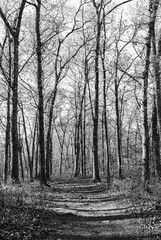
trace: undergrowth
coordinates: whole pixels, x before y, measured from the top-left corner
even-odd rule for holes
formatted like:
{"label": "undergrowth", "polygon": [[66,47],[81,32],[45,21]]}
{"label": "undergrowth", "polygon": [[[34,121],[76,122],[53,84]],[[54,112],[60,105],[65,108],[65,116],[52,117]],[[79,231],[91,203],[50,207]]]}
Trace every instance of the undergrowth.
{"label": "undergrowth", "polygon": [[114,180],[113,184],[112,191],[118,194],[123,194],[124,196],[124,201],[129,205],[127,206],[132,206],[133,208],[132,212],[134,216],[134,222],[136,217],[140,219],[141,228],[141,232],[138,232],[138,236],[141,235],[148,235],[147,240],[155,239],[156,240],[160,240],[161,238],[160,231],[161,233],[161,183],[160,181],[152,180],[146,187],[145,184],[140,180],[142,179],[134,178],[127,178],[129,179],[119,180]]}
{"label": "undergrowth", "polygon": [[20,185],[14,185],[10,184],[6,185],[1,185],[0,188],[0,239],[3,240],[24,240],[43,239],[47,233],[47,231],[44,227],[47,216],[45,215],[50,213],[45,210],[45,200],[48,189],[42,189],[40,185],[36,182],[33,184],[28,184],[28,183]]}
{"label": "undergrowth", "polygon": [[[50,215],[50,211],[46,209],[47,204],[47,200],[52,200],[53,195],[52,188],[42,187],[40,186],[39,182],[30,183],[26,183],[15,185],[10,184],[4,185],[0,185],[0,240],[22,240],[45,239],[47,235],[50,231],[47,226],[46,219],[49,219]],[[140,224],[142,224],[142,232],[139,232],[137,236],[149,233],[148,234],[149,236],[147,240],[153,239],[157,240],[160,239],[159,233],[161,228],[161,182],[152,181],[149,185],[149,192],[145,191],[145,187],[139,179],[135,178],[135,179],[128,178],[123,180],[113,180],[110,190],[106,191],[108,195],[121,195],[123,199],[128,206],[133,206],[134,222],[136,217],[140,219]],[[53,182],[57,183],[72,182],[79,182],[79,179],[75,180],[70,179],[67,181],[58,178]]]}

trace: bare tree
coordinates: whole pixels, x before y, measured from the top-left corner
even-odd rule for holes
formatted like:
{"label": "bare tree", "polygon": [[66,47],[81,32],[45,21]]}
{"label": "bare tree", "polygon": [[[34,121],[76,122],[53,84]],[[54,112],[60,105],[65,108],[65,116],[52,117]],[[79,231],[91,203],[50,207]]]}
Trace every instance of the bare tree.
{"label": "bare tree", "polygon": [[[103,127],[105,131],[106,150],[107,164],[107,180],[108,188],[110,185],[110,153],[109,144],[108,127],[107,108],[107,92],[109,85],[109,83],[107,83],[107,78],[106,61],[106,50],[107,36],[106,31],[107,31],[106,27],[105,16],[105,9],[103,9],[103,45],[101,55],[102,64],[103,74],[103,111],[102,115]],[[104,137],[103,140],[104,142]]]}
{"label": "bare tree", "polygon": [[13,39],[13,58],[14,66],[13,73],[12,92],[12,119],[12,178],[15,183],[20,181],[19,180],[19,175],[18,156],[18,131],[17,126],[18,106],[18,86],[19,66],[19,40],[21,25],[24,8],[25,8],[26,0],[22,0],[19,8],[14,20],[14,26],[12,26],[12,25],[7,18],[6,14],[4,12],[0,6],[0,15],[9,31]]}
{"label": "bare tree", "polygon": [[142,87],[143,91],[142,104],[142,154],[143,168],[142,177],[145,183],[149,181],[150,179],[150,168],[149,164],[150,158],[150,139],[149,134],[148,115],[148,84],[149,70],[150,62],[151,48],[151,44],[153,28],[153,19],[152,14],[153,12],[151,8],[153,1],[151,0],[149,2],[149,18],[148,31],[146,39],[146,45],[145,60],[145,64],[143,74],[143,83]]}
{"label": "bare tree", "polygon": [[41,4],[42,6],[41,0],[37,0],[37,4],[35,5],[36,9],[36,28],[37,46],[37,75],[38,93],[38,110],[39,116],[38,114],[39,124],[39,132],[40,158],[40,171],[41,183],[46,185],[46,180],[45,161],[45,145],[44,126],[44,106],[43,87],[43,78],[42,59],[42,45],[41,41],[40,24],[41,8]]}
{"label": "bare tree", "polygon": [[73,52],[69,52],[69,56],[67,58],[63,57],[61,53],[63,46],[68,38],[74,33],[78,30],[81,29],[82,26],[77,26],[77,16],[81,9],[82,5],[81,3],[76,12],[74,17],[74,21],[73,25],[69,31],[68,33],[67,33],[62,37],[59,36],[60,32],[59,27],[57,29],[56,34],[58,38],[58,45],[55,54],[55,59],[53,62],[55,73],[55,81],[54,86],[52,90],[51,97],[49,101],[50,102],[49,111],[48,125],[47,129],[46,146],[46,175],[47,179],[50,179],[50,174],[49,163],[48,158],[49,160],[50,150],[50,142],[51,136],[52,124],[53,116],[54,106],[56,99],[58,88],[59,85],[62,80],[66,75],[68,71],[70,62],[78,53],[82,47],[82,44],[76,48]]}
{"label": "bare tree", "polygon": [[44,123],[44,96],[43,89],[44,91],[43,76],[42,57],[42,44],[40,26],[41,12],[41,8],[42,4],[41,0],[36,0],[36,2],[31,2],[27,1],[27,3],[35,7],[36,13],[35,22],[36,42],[36,46],[37,66],[37,77],[38,97],[38,116],[39,140],[39,146],[40,166],[40,180],[42,185],[46,185],[47,184],[46,179],[46,169],[45,150],[45,142]]}
{"label": "bare tree", "polygon": [[161,34],[160,34],[158,42],[158,46],[157,48],[156,31],[156,21],[157,13],[159,5],[159,0],[154,0],[156,1],[151,1],[150,8],[150,9],[152,16],[152,24],[151,22],[152,28],[152,43],[153,63],[153,67],[155,83],[155,94],[153,97],[153,105],[152,124],[152,137],[153,155],[154,161],[156,165],[156,171],[158,176],[161,177],[161,172],[160,153],[160,149],[161,129],[161,89],[160,82],[161,78],[160,73],[160,63],[159,63],[161,55]]}
{"label": "bare tree", "polygon": [[99,4],[97,4],[95,0],[92,1],[92,2],[95,9],[97,19],[96,22],[96,36],[95,55],[95,93],[94,108],[93,127],[93,148],[94,158],[93,177],[94,181],[100,181],[99,171],[98,162],[98,129],[99,111],[99,69],[99,64],[100,48],[100,44],[102,25],[102,11],[104,2],[105,1],[101,0]]}
{"label": "bare tree", "polygon": [[[4,176],[4,180],[7,184],[8,174],[10,174],[10,156],[11,138],[11,88],[12,70],[12,49],[11,44],[12,46],[12,40],[10,37],[10,35],[8,29],[6,29],[6,34],[5,36],[2,44],[0,44],[1,53],[0,56],[0,69],[2,73],[6,83],[7,87],[7,111],[6,115],[7,115],[6,119],[6,123],[5,142],[5,159]],[[5,48],[7,48],[7,52],[7,56],[5,56]],[[7,61],[7,64],[3,63]]]}
{"label": "bare tree", "polygon": [[[122,5],[131,1],[132,0],[125,1],[121,3],[116,5],[109,10],[106,11],[106,7],[112,2],[110,1],[105,2],[107,1],[100,0],[99,3],[94,0],[92,0],[93,5],[95,9],[96,17],[96,30],[95,49],[95,91],[94,108],[93,127],[93,146],[94,160],[93,177],[94,181],[100,181],[99,171],[98,162],[98,132],[99,112],[99,84],[100,80],[99,65],[100,52],[101,34],[103,26],[103,22],[106,17],[117,8]],[[116,83],[115,86],[117,86]],[[114,89],[117,90],[117,88]],[[116,75],[116,77],[115,80],[117,77]],[[105,14],[104,12],[105,10]]]}

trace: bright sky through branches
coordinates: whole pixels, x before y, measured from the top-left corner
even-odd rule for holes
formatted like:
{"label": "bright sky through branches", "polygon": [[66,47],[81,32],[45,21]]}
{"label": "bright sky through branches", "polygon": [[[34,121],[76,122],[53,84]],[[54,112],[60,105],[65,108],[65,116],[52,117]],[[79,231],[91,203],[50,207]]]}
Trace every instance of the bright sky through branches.
{"label": "bright sky through branches", "polygon": [[[125,13],[128,13],[129,9],[133,6],[139,1],[137,0],[131,0],[133,1],[124,4],[120,6],[120,9],[125,10]],[[79,0],[68,0],[69,5],[74,6],[77,8],[79,5],[81,1]],[[112,0],[111,3],[115,5],[119,4],[127,0]],[[91,1],[92,3],[92,0]]]}
{"label": "bright sky through branches", "polygon": [[[68,0],[71,5],[73,5],[78,6],[80,2],[80,0]],[[119,4],[125,1],[123,0],[113,0],[112,3]],[[128,3],[125,5],[129,4],[136,3],[136,0],[134,0],[130,3]],[[125,6],[124,5],[124,7],[125,7]]]}

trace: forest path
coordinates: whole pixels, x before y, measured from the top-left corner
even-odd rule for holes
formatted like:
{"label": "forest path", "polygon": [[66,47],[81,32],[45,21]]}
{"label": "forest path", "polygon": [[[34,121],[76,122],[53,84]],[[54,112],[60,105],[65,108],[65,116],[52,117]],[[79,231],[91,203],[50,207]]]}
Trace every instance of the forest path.
{"label": "forest path", "polygon": [[48,210],[54,214],[49,217],[47,225],[49,231],[54,232],[54,236],[45,239],[55,239],[59,240],[64,239],[123,239],[147,239],[147,231],[144,231],[143,222],[139,215],[139,214],[134,216],[133,211],[134,211],[134,207],[128,205],[125,200],[125,196],[120,194],[112,194],[106,190],[105,184],[99,183],[93,183],[92,180],[83,180],[78,182],[64,183],[55,183],[51,185],[52,193],[44,198],[45,205]]}

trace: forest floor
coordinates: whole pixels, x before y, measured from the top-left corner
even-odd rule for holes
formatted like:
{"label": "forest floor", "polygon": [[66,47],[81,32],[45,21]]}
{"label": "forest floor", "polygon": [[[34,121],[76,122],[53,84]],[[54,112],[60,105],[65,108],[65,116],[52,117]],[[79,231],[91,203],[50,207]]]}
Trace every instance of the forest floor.
{"label": "forest floor", "polygon": [[51,182],[50,188],[42,188],[38,185],[34,184],[27,184],[23,186],[2,186],[0,190],[0,240],[10,240],[14,239],[27,240],[39,239],[48,240],[80,240],[95,239],[102,240],[109,239],[113,240],[118,239],[126,240],[131,239],[161,239],[161,212],[152,208],[152,206],[142,201],[142,198],[140,204],[135,204],[128,200],[127,195],[122,191],[116,189],[106,190],[106,183],[94,183],[91,179],[78,180],[61,180]]}

